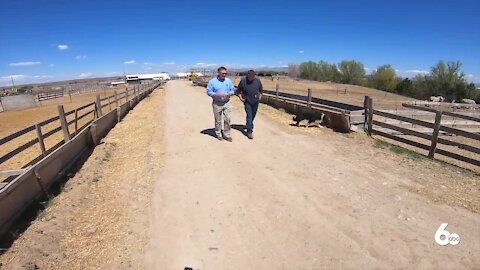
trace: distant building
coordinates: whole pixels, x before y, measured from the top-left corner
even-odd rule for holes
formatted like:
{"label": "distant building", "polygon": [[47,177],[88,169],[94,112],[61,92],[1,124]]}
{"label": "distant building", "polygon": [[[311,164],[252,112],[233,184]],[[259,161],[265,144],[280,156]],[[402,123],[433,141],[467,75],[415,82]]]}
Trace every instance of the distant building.
{"label": "distant building", "polygon": [[141,83],[141,81],[146,80],[154,80],[158,81],[162,80],[164,81],[169,80],[171,79],[168,73],[151,73],[149,74],[132,74],[126,75],[126,82],[129,83]]}

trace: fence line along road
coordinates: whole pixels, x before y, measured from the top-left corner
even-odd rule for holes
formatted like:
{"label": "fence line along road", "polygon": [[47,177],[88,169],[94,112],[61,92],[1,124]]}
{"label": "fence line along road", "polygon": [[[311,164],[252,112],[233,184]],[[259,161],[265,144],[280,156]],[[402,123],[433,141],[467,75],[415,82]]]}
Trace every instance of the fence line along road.
{"label": "fence line along road", "polygon": [[[55,149],[51,149],[43,153],[39,160],[19,170],[3,171],[4,175],[11,174],[9,181],[3,182],[0,188],[0,236],[6,232],[16,219],[20,217],[27,206],[37,199],[49,197],[48,190],[51,185],[64,177],[73,166],[88,150],[97,145],[104,136],[137,104],[162,83],[149,86],[142,86],[128,91],[123,94],[116,94],[102,101],[98,95],[93,110],[97,117],[82,128],[77,129],[75,134],[69,131],[65,115],[77,113],[80,108],[67,112],[63,112],[63,107],[59,106],[59,115],[27,128],[10,135],[0,140],[0,145],[5,144],[13,138],[34,130],[38,131],[37,127],[44,123],[59,120],[61,124],[60,128],[63,132],[64,138]],[[29,142],[30,145],[38,143],[46,136],[39,133],[39,137]],[[113,105],[114,102],[116,109],[104,114],[103,108]],[[86,104],[83,109],[89,108],[93,104]],[[125,102],[120,102],[125,97]]]}

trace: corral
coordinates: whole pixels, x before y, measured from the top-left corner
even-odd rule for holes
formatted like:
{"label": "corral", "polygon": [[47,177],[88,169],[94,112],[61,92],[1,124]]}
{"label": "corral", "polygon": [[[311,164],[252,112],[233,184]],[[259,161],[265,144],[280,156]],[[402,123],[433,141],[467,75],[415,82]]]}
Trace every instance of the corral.
{"label": "corral", "polygon": [[[114,95],[103,98],[97,95],[96,100],[73,110],[65,111],[64,105],[58,105],[58,115],[47,119],[18,131],[5,137],[0,140],[0,145],[5,145],[10,147],[2,147],[0,162],[1,166],[18,166],[0,172],[0,177],[7,178],[0,183],[0,233],[2,234],[29,203],[42,195],[48,195],[47,189],[58,179],[65,176],[66,172],[85,152],[89,147],[97,145],[100,139],[104,137],[113,126],[118,122],[142,99],[154,90],[159,84],[145,85],[117,94],[114,90]],[[40,153],[36,154],[32,146],[38,147]],[[48,131],[43,127],[55,125]],[[47,144],[46,139],[50,137],[51,144]],[[15,145],[9,142],[16,140]],[[60,121],[60,126],[54,122]],[[13,149],[18,144],[22,145]],[[24,156],[18,155],[23,152]],[[63,131],[63,138],[60,132]],[[22,140],[17,140],[20,136]]]}

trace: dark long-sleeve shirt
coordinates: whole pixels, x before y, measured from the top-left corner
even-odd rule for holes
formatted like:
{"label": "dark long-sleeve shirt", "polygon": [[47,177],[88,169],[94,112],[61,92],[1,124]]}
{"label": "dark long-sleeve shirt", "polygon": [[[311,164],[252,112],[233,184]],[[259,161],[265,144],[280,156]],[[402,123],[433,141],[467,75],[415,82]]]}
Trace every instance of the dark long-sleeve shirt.
{"label": "dark long-sleeve shirt", "polygon": [[256,78],[252,81],[249,81],[248,78],[244,77],[240,82],[237,87],[238,93],[243,96],[245,100],[251,104],[258,103],[260,100],[260,96],[263,92],[263,87],[261,82],[260,79]]}

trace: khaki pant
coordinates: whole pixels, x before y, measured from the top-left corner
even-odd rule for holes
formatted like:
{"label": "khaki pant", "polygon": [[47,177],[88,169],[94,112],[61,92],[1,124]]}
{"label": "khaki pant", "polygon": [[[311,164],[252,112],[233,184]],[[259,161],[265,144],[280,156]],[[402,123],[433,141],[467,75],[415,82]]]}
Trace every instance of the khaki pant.
{"label": "khaki pant", "polygon": [[222,116],[223,118],[223,122],[224,126],[223,129],[223,133],[226,137],[230,137],[230,124],[231,112],[232,106],[230,101],[224,104],[213,102],[212,103],[213,110],[215,122],[215,132],[216,136],[222,136]]}

